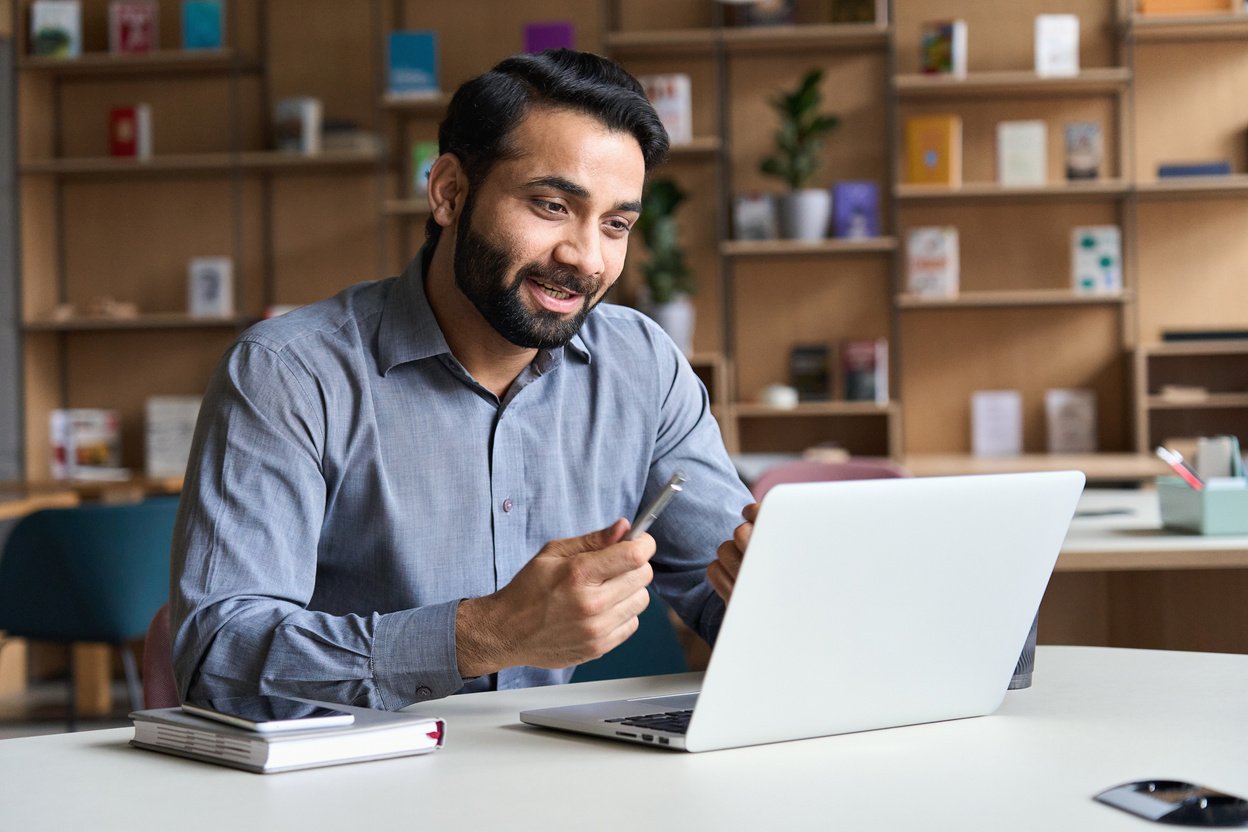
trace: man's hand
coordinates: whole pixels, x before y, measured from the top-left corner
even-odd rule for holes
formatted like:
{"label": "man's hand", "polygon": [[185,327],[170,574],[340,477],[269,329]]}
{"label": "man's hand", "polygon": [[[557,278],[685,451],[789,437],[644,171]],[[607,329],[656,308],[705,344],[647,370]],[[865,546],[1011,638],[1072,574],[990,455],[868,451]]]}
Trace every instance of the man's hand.
{"label": "man's hand", "polygon": [[646,588],[654,575],[649,564],[657,545],[647,533],[632,541],[621,541],[630,524],[622,518],[607,528],[578,537],[548,542],[506,587],[491,595],[460,602],[456,623],[457,655],[460,674],[466,678],[489,674],[504,667],[524,665],[548,668],[560,668],[599,657],[627,639],[638,628],[638,616],[650,602]]}
{"label": "man's hand", "polygon": [[733,538],[721,544],[717,550],[717,559],[710,564],[707,570],[708,579],[712,586],[725,602],[729,601],[753,528],[759,507],[759,503],[753,503],[743,507],[742,514],[745,521],[734,530]]}

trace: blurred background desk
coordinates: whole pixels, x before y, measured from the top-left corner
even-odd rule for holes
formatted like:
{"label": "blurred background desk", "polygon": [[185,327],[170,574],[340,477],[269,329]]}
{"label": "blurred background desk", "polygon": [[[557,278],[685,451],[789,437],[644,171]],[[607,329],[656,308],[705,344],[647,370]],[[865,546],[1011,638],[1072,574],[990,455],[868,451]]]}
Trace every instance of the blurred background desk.
{"label": "blurred background desk", "polygon": [[1065,542],[1041,610],[1039,636],[1040,642],[1248,653],[1248,535],[1200,535],[1162,529],[1156,493],[1150,490],[1090,490],[1086,491]]}

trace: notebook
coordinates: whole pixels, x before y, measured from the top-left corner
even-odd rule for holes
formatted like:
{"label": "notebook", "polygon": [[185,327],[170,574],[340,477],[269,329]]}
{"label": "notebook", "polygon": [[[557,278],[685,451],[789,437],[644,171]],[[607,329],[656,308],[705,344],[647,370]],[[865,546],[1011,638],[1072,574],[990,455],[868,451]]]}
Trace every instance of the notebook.
{"label": "notebook", "polygon": [[533,710],[520,713],[523,723],[679,750],[704,751],[987,715],[1001,704],[1083,488],[1082,472],[1060,472],[788,484],[774,487],[765,498],[700,692]]}

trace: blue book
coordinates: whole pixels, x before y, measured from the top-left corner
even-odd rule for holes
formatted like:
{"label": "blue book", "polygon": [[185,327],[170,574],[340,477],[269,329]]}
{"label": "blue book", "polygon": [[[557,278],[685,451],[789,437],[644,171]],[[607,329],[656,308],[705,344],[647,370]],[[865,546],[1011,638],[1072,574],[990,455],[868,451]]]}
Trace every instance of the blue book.
{"label": "blue book", "polygon": [[440,91],[438,71],[437,46],[437,32],[429,30],[417,31],[398,31],[390,33],[388,45],[388,91],[391,95],[417,97],[437,95]]}
{"label": "blue book", "polygon": [[187,50],[206,49],[220,49],[224,46],[223,33],[223,0],[185,0],[182,4],[182,47]]}
{"label": "blue book", "polygon": [[833,237],[844,239],[857,239],[878,237],[880,233],[880,210],[878,185],[874,182],[866,181],[844,181],[833,184]]}
{"label": "blue book", "polygon": [[1219,176],[1231,174],[1232,170],[1230,161],[1226,160],[1191,163],[1175,163],[1159,164],[1158,173],[1158,178],[1208,176]]}

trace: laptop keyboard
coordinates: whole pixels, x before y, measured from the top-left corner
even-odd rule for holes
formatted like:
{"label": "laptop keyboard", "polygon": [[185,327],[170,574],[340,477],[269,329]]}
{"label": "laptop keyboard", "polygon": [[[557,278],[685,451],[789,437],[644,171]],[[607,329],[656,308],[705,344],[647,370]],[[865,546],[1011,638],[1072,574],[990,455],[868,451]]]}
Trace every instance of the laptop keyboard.
{"label": "laptop keyboard", "polygon": [[638,728],[665,731],[671,733],[686,734],[693,711],[689,709],[637,716],[624,717],[605,720],[605,722]]}

